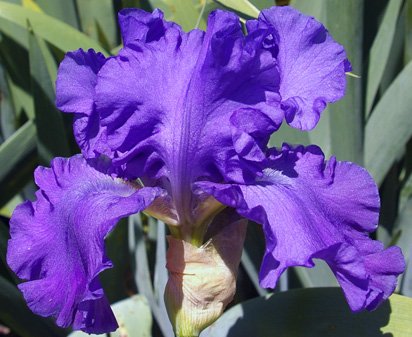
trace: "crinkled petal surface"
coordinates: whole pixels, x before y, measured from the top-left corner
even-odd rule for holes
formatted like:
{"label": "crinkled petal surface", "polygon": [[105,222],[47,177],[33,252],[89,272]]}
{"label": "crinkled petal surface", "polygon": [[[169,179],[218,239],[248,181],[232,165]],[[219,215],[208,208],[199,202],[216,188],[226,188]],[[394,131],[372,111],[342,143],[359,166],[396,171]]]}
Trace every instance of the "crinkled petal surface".
{"label": "crinkled petal surface", "polygon": [[293,127],[304,130],[309,130],[315,127],[320,117],[320,113],[325,109],[327,103],[334,102],[342,98],[344,94],[346,82],[345,72],[351,70],[343,47],[335,42],[324,26],[313,18],[305,15],[290,7],[272,7],[261,12],[257,20],[249,21],[247,25],[250,32],[262,29],[272,30],[272,42],[275,46],[273,51],[276,55],[280,72],[280,93],[282,97],[282,108],[285,112],[286,121]]}
{"label": "crinkled petal surface", "polygon": [[85,157],[90,158],[98,157],[102,153],[112,158],[112,154],[107,145],[105,131],[100,124],[100,119],[95,107],[95,88],[97,81],[97,73],[106,61],[105,57],[101,53],[97,53],[91,49],[86,52],[81,49],[67,53],[60,65],[56,82],[56,105],[61,111],[75,114],[74,123],[74,134],[77,142]]}
{"label": "crinkled petal surface", "polygon": [[[216,180],[244,181],[249,172],[253,172],[259,158],[250,154],[262,152],[272,132],[278,128],[283,118],[283,113],[280,108],[278,90],[279,79],[275,61],[271,53],[261,46],[266,32],[257,32],[247,37],[243,35],[238,17],[230,12],[216,11],[210,15],[207,32],[195,30],[185,34],[179,26],[166,23],[158,10],[149,16],[139,11],[127,10],[120,14],[125,47],[118,56],[108,60],[98,74],[96,90],[96,105],[101,118],[101,124],[107,129],[108,145],[118,156],[113,162],[117,165],[125,165],[131,177],[168,178],[174,197],[190,192],[190,183],[199,177],[207,176]],[[241,121],[251,118],[247,125]]]}
{"label": "crinkled petal surface", "polygon": [[39,315],[55,317],[58,325],[64,327],[72,325],[74,329],[80,329],[89,333],[99,333],[116,330],[117,324],[100,284],[98,277],[100,272],[113,266],[104,251],[104,239],[119,219],[145,209],[161,191],[156,188],[147,188],[137,189],[119,179],[115,179],[89,166],[81,156],[75,156],[68,159],[58,158],[54,159],[50,168],[39,167],[35,173],[35,180],[40,189],[36,194],[37,200],[33,202],[28,201],[18,206],[14,212],[10,221],[10,230],[11,238],[9,242],[7,257],[8,264],[19,277],[28,281],[18,285],[30,308]]}
{"label": "crinkled petal surface", "polygon": [[266,239],[266,251],[260,274],[261,285],[265,287],[274,287],[282,272],[289,266],[313,266],[313,258],[323,259],[327,262],[335,274],[344,291],[349,304],[352,310],[373,309],[394,291],[396,284],[396,277],[406,268],[400,248],[394,247],[385,250],[380,242],[371,240],[367,234],[375,229],[378,221],[379,201],[377,187],[367,172],[357,165],[347,162],[338,162],[333,158],[326,163],[320,149],[316,146],[292,148],[285,144],[281,151],[273,150],[269,167],[264,170],[264,176],[259,178],[254,185],[222,184],[203,182],[196,184],[203,190],[214,195],[221,202],[236,209],[240,215],[262,224]]}

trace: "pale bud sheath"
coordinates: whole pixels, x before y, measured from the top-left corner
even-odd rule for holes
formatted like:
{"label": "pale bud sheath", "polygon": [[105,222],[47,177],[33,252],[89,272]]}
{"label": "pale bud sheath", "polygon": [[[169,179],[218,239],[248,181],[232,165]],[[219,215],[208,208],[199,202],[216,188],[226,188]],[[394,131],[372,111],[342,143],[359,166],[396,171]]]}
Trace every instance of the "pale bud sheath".
{"label": "pale bud sheath", "polygon": [[168,237],[169,247],[167,254],[167,268],[169,272],[169,278],[165,291],[165,300],[168,313],[177,337],[186,337],[199,336],[200,332],[220,317],[226,307],[232,300],[236,290],[236,278],[244,241],[247,221],[243,219],[227,224],[222,224],[217,234],[199,248],[189,243],[172,237]]}

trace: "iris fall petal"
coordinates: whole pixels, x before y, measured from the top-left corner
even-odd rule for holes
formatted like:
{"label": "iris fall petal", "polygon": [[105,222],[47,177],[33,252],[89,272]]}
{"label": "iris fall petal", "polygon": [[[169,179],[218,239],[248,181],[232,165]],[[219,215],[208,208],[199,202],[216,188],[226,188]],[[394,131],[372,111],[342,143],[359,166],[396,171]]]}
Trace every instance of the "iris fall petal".
{"label": "iris fall petal", "polygon": [[161,191],[156,188],[137,189],[128,184],[96,170],[87,164],[80,155],[68,159],[58,158],[54,159],[51,168],[40,167],[36,170],[35,179],[40,189],[36,194],[37,200],[33,202],[27,201],[16,208],[10,222],[11,238],[9,242],[7,259],[10,266],[20,278],[28,281],[18,285],[29,306],[34,312],[43,316],[54,316],[58,325],[64,327],[72,325],[74,329],[80,329],[90,333],[99,333],[116,330],[117,324],[98,279],[98,274],[113,265],[104,252],[104,239],[117,222],[121,218],[145,209]]}
{"label": "iris fall petal", "polygon": [[[280,151],[272,150],[270,164],[264,171],[264,176],[258,178],[253,185],[218,184],[207,182],[197,183],[199,187],[215,196],[220,202],[237,209],[240,215],[263,225],[266,239],[266,251],[260,274],[260,282],[263,287],[275,287],[277,280],[287,267],[296,266],[314,267],[313,258],[323,259],[328,263],[341,285],[352,309],[356,311],[363,309],[373,309],[393,292],[396,284],[396,277],[404,270],[404,260],[399,248],[393,247],[386,250],[380,242],[369,239],[368,234],[376,229],[379,212],[379,198],[376,185],[366,171],[353,163],[338,162],[333,158],[325,163],[323,154],[317,146],[292,148],[286,145]],[[386,262],[381,264],[382,256]]]}

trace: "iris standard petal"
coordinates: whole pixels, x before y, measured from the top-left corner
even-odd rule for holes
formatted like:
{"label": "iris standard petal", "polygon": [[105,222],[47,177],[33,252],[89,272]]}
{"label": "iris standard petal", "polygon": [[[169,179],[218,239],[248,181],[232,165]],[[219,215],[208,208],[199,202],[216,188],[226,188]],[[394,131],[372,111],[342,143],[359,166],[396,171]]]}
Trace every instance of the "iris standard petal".
{"label": "iris standard petal", "polygon": [[32,311],[40,315],[55,317],[58,325],[64,327],[72,325],[74,329],[79,329],[91,333],[99,333],[116,330],[117,325],[98,278],[100,272],[113,266],[104,251],[104,239],[119,219],[144,209],[151,203],[160,192],[158,188],[147,188],[137,189],[131,185],[98,171],[87,164],[80,155],[68,159],[58,158],[54,159],[50,168],[39,167],[35,173],[35,180],[40,189],[36,194],[37,200],[33,202],[27,201],[16,208],[10,221],[10,236],[7,257],[8,264],[20,278],[28,281],[18,285]]}
{"label": "iris standard petal", "polygon": [[350,66],[343,47],[335,42],[324,26],[313,18],[305,15],[290,7],[272,7],[261,12],[257,21],[248,21],[248,31],[254,31],[260,29],[269,29],[272,33],[272,42],[275,46],[276,57],[279,65],[281,82],[280,87],[280,93],[282,97],[282,108],[285,112],[286,121],[293,127],[303,130],[309,130],[315,127],[320,117],[321,112],[325,109],[327,103],[334,102],[343,98],[346,84],[346,71],[350,71]]}
{"label": "iris standard petal", "polygon": [[224,204],[236,208],[240,215],[262,224],[266,239],[266,251],[260,274],[261,285],[265,287],[274,287],[279,277],[286,268],[292,266],[302,266],[311,267],[315,264],[312,259],[317,258],[325,260],[334,272],[344,291],[352,310],[373,309],[393,292],[396,284],[396,277],[405,269],[403,257],[397,246],[385,250],[380,242],[371,240],[367,234],[376,229],[379,212],[379,199],[377,187],[366,170],[352,163],[346,162],[338,162],[333,158],[325,163],[323,152],[316,146],[292,148],[286,145],[279,151],[273,150],[269,167],[264,170],[264,176],[259,178],[254,185],[228,185],[205,182],[197,184],[202,190],[212,194],[218,200]]}
{"label": "iris standard petal", "polygon": [[165,35],[166,30],[171,27],[176,26],[176,24],[172,22],[168,22],[164,20],[164,16],[162,11],[158,9],[155,9],[152,14],[140,9],[128,8],[120,11],[118,17],[124,46],[135,41],[141,41],[149,43],[158,40]]}
{"label": "iris standard petal", "polygon": [[90,158],[98,157],[101,153],[111,157],[113,156],[107,145],[105,131],[100,125],[99,116],[95,108],[95,88],[97,81],[97,73],[106,61],[105,57],[101,53],[97,53],[91,49],[86,52],[81,49],[67,53],[59,67],[56,83],[56,106],[62,111],[68,113],[74,113],[74,134],[77,142],[85,157]]}
{"label": "iris standard petal", "polygon": [[[276,63],[271,53],[262,47],[265,31],[244,37],[238,16],[228,12],[216,11],[210,14],[207,32],[195,30],[185,34],[178,25],[169,26],[163,31],[164,35],[149,43],[136,39],[125,47],[118,56],[107,61],[98,74],[96,90],[96,103],[102,125],[107,128],[108,144],[118,157],[112,162],[125,168],[129,178],[140,177],[147,184],[158,183],[161,178],[173,199],[178,214],[188,218],[180,218],[179,222],[194,223],[190,216],[193,210],[192,183],[199,177],[208,177],[217,181],[227,180],[243,182],[254,175],[249,173],[255,169],[257,159],[249,160],[251,151],[245,148],[254,146],[253,153],[259,153],[257,147],[265,147],[271,133],[280,125],[283,118],[279,103]],[[252,123],[240,127],[238,121],[248,119],[251,115],[263,127],[258,133]],[[239,133],[246,137],[240,138]]]}
{"label": "iris standard petal", "polygon": [[[209,176],[221,180],[226,173],[233,179],[236,174],[227,171],[243,165],[238,158],[242,156],[234,150],[232,132],[236,127],[229,118],[236,113],[239,119],[243,109],[253,109],[257,119],[265,118],[271,121],[266,133],[265,140],[278,127],[284,117],[279,105],[278,84],[279,80],[275,61],[271,53],[262,47],[265,31],[244,37],[237,15],[217,10],[210,15],[207,32],[195,30],[185,34],[177,25],[170,26],[149,43],[136,39],[120,52],[119,56],[108,60],[99,73],[96,90],[98,110],[102,118],[101,123],[107,128],[110,147],[118,154],[118,163],[127,165],[136,176],[168,177],[172,186],[186,185],[200,176]],[[237,173],[236,179],[243,180],[241,173]],[[236,164],[227,167],[229,161]],[[143,171],[138,172],[139,166]]]}

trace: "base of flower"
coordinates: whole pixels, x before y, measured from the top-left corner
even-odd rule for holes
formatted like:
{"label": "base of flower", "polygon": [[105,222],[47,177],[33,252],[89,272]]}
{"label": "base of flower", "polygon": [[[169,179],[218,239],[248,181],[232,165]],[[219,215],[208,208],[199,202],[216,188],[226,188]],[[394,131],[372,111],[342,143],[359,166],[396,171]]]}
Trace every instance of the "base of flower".
{"label": "base of flower", "polygon": [[169,277],[165,291],[165,301],[169,317],[177,337],[198,337],[201,331],[218,319],[227,305],[232,301],[236,288],[236,275],[241,256],[246,229],[246,221],[242,219],[222,226],[220,231],[208,241],[199,248],[190,243],[168,236],[167,268],[169,272]]}

